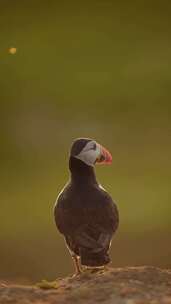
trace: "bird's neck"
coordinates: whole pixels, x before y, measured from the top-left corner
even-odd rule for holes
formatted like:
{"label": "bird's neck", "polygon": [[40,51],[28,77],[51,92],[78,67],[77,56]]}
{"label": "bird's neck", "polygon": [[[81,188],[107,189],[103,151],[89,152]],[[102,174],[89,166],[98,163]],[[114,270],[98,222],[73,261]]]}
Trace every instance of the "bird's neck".
{"label": "bird's neck", "polygon": [[83,162],[82,161],[71,156],[69,160],[69,168],[71,172],[71,180],[73,183],[81,186],[82,185],[86,185],[97,184],[97,182],[95,172],[93,167],[87,165]]}

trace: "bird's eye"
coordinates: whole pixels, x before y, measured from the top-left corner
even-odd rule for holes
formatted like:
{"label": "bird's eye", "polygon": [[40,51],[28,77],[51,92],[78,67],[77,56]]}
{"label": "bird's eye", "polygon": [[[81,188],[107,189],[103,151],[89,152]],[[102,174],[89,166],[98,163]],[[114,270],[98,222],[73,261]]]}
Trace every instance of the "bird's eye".
{"label": "bird's eye", "polygon": [[92,149],[92,150],[96,150],[96,144],[94,142]]}

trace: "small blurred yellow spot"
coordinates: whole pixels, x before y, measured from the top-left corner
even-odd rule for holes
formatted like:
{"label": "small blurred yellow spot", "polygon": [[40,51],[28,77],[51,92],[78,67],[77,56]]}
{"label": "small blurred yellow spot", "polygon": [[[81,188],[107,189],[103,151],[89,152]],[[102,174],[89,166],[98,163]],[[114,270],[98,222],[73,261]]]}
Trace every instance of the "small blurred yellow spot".
{"label": "small blurred yellow spot", "polygon": [[16,54],[17,50],[15,47],[11,47],[11,49],[10,47],[8,51],[9,53],[10,54]]}

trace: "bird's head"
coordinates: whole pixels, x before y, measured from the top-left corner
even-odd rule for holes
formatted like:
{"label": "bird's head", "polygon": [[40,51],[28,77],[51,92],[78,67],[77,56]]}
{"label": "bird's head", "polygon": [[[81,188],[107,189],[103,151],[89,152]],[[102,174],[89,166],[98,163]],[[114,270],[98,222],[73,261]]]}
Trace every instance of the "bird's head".
{"label": "bird's head", "polygon": [[97,163],[98,164],[111,164],[112,162],[112,156],[108,150],[94,140],[87,138],[79,138],[75,140],[74,141],[71,148],[70,155],[70,156],[80,160],[89,166],[93,166]]}

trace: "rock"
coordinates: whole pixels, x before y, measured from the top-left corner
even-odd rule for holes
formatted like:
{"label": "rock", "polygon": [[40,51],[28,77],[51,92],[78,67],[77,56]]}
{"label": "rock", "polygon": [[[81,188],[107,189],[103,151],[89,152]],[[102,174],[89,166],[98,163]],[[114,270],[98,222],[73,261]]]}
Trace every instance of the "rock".
{"label": "rock", "polygon": [[0,287],[0,304],[73,304],[97,304],[95,303],[107,304],[171,304],[171,270],[166,270],[153,267],[142,267],[110,268],[106,270],[95,272],[88,271],[76,277],[69,277],[52,282],[48,282],[44,280],[36,286],[9,285],[1,284]]}

